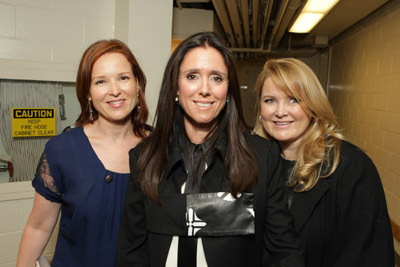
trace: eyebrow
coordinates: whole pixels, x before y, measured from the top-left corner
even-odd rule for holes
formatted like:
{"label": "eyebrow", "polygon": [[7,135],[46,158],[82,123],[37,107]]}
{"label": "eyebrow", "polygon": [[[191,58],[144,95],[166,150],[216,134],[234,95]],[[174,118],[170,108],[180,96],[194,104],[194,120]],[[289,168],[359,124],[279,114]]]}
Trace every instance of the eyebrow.
{"label": "eyebrow", "polygon": [[[95,76],[91,78],[91,80],[98,79],[103,79],[107,76],[103,75],[99,75],[101,76]],[[133,76],[135,76],[133,73],[128,71],[129,72],[122,72],[116,75],[120,76],[122,75],[131,74]]]}
{"label": "eyebrow", "polygon": [[[215,74],[223,76],[228,76],[228,73],[223,72],[216,70],[211,70],[210,72],[211,74]],[[192,69],[190,69],[180,72],[184,74],[185,74],[193,72],[200,72],[200,69],[196,68]]]}

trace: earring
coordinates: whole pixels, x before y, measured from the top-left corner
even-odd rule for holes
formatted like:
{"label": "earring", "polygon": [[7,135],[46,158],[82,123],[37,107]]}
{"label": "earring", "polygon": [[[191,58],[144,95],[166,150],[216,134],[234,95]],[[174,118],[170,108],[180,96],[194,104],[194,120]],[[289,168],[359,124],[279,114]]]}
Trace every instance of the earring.
{"label": "earring", "polygon": [[179,103],[179,98],[178,94],[175,98],[175,102],[178,103]]}
{"label": "earring", "polygon": [[262,122],[262,118],[260,114],[259,119],[259,121]]}
{"label": "earring", "polygon": [[93,118],[92,102],[91,99],[88,99],[89,111],[89,121],[92,122],[93,122],[94,119]]}
{"label": "earring", "polygon": [[137,96],[138,102],[136,106],[137,106],[137,110],[139,113],[140,109],[140,98],[139,97],[140,89],[139,87],[137,94]]}
{"label": "earring", "polygon": [[229,98],[227,98],[226,101],[227,105],[229,102]]}

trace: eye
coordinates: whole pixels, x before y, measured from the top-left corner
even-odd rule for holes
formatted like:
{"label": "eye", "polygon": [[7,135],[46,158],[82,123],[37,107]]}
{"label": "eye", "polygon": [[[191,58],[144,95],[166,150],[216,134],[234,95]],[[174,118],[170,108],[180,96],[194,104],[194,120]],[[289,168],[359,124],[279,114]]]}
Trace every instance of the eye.
{"label": "eye", "polygon": [[97,80],[96,82],[95,80],[95,85],[100,85],[105,84],[105,80]]}
{"label": "eye", "polygon": [[186,75],[186,79],[190,80],[188,81],[193,81],[197,79],[197,75],[193,74],[194,73],[190,73]]}
{"label": "eye", "polygon": [[224,80],[221,76],[217,75],[214,75],[210,77],[210,80],[215,83],[220,83],[224,81]]}
{"label": "eye", "polygon": [[120,79],[124,81],[127,80],[131,79],[130,78],[129,76],[124,75],[123,77],[122,75]]}
{"label": "eye", "polygon": [[264,103],[270,104],[275,103],[275,100],[271,98],[265,98],[264,101]]}
{"label": "eye", "polygon": [[298,103],[299,101],[295,98],[291,97],[293,98],[290,98],[290,103]]}

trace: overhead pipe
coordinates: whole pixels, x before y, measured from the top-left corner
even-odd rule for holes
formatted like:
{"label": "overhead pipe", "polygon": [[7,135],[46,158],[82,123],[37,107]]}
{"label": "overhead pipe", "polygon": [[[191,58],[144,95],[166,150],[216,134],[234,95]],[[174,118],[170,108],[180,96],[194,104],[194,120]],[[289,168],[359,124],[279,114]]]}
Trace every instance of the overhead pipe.
{"label": "overhead pipe", "polygon": [[224,0],[212,0],[214,7],[219,18],[223,28],[230,43],[233,47],[237,46],[236,40],[235,38],[228,18]]}
{"label": "overhead pipe", "polygon": [[240,23],[240,19],[239,12],[236,0],[235,1],[229,0],[225,0],[226,5],[229,12],[229,13],[234,31],[235,33],[236,40],[238,44],[239,47],[243,47],[244,46],[243,37],[242,31]]}
{"label": "overhead pipe", "polygon": [[283,0],[280,5],[279,8],[275,22],[269,39],[268,47],[272,47],[272,40],[274,39],[280,24],[284,15],[286,11],[287,5],[288,7],[289,0]]}
{"label": "overhead pipe", "polygon": [[256,47],[258,46],[258,40],[259,34],[258,36],[259,28],[259,1],[261,0],[253,0],[252,3],[252,12],[253,30],[253,46]]}
{"label": "overhead pipe", "polygon": [[249,9],[248,0],[241,0],[241,11],[243,20],[243,24],[245,35],[246,47],[250,47],[250,33],[249,14]]}
{"label": "overhead pipe", "polygon": [[285,13],[280,23],[276,33],[274,37],[274,39],[272,39],[272,48],[277,48],[282,38],[286,32],[288,28],[288,27],[291,22],[297,11],[302,5],[302,0],[289,0]]}
{"label": "overhead pipe", "polygon": [[262,34],[260,41],[260,49],[263,49],[266,35],[268,28],[269,23],[272,10],[272,8],[274,0],[269,0],[271,1],[267,1],[267,5],[265,9],[265,18],[263,27]]}

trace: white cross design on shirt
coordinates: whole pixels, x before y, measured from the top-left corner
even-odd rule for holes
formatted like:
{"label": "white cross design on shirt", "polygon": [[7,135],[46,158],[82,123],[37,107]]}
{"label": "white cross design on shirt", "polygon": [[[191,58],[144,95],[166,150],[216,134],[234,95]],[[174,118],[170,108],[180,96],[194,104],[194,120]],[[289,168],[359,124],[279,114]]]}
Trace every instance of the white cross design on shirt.
{"label": "white cross design on shirt", "polygon": [[203,228],[207,225],[207,223],[198,218],[192,208],[189,208],[186,214],[186,223],[188,227],[188,236],[194,236],[197,232],[198,231]]}

